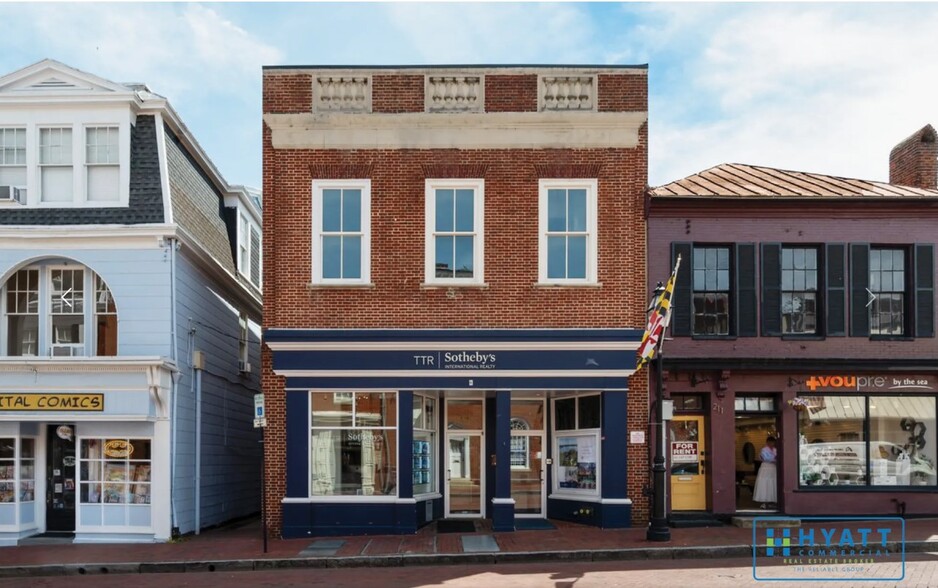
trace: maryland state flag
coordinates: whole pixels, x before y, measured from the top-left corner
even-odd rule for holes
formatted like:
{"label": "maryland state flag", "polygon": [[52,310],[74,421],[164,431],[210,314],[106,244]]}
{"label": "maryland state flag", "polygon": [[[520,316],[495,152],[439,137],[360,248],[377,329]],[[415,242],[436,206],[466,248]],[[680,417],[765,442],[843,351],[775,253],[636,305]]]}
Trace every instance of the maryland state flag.
{"label": "maryland state flag", "polygon": [[675,267],[663,291],[657,299],[649,317],[648,323],[640,345],[637,352],[638,358],[636,370],[640,369],[654,357],[657,349],[659,340],[663,337],[671,319],[671,301],[675,285],[676,277],[681,259],[678,255]]}

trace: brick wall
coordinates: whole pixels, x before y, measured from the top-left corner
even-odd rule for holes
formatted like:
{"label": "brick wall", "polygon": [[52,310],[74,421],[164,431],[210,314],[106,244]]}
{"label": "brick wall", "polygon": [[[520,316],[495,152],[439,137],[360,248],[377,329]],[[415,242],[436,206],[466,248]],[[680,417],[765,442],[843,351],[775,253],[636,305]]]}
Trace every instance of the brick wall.
{"label": "brick wall", "polygon": [[421,75],[374,75],[372,79],[373,88],[372,95],[373,112],[385,113],[423,112],[425,96],[424,83],[425,77]]}
{"label": "brick wall", "polygon": [[534,74],[510,75],[495,75],[491,74],[485,76],[485,111],[490,112],[520,112],[537,111],[538,105],[537,95],[538,89],[538,76]]}
{"label": "brick wall", "polygon": [[[647,174],[647,126],[641,127],[639,145],[633,149],[399,150],[273,150],[268,129],[264,128],[264,284],[266,328],[644,328],[646,302],[644,196]],[[485,179],[485,288],[424,288],[424,222],[425,179],[436,175],[442,170],[471,170]],[[598,178],[599,288],[538,288],[538,180],[560,170],[573,174],[588,171]],[[371,288],[310,288],[311,183],[315,175],[333,172],[346,177],[351,169],[371,179]],[[268,409],[268,518],[273,535],[280,530],[280,504],[285,488],[283,380],[272,374],[269,351],[265,349],[262,370]],[[490,75],[486,75],[486,110],[536,111],[537,75]],[[423,75],[374,75],[373,96],[375,111],[390,112],[423,109]],[[647,502],[640,494],[647,472],[647,446],[629,446],[629,490],[637,523],[647,519]],[[289,94],[279,72],[265,72],[264,112],[285,112],[308,98]],[[629,397],[629,428],[647,429],[647,377],[638,374],[630,386],[640,392]],[[610,92],[628,92],[606,102],[608,109],[629,108],[647,101],[630,95],[632,85],[609,82]],[[621,74],[643,80],[645,75]]]}
{"label": "brick wall", "polygon": [[647,90],[647,77],[643,75],[621,75],[599,74],[598,79],[598,108],[600,112],[617,111],[644,111],[648,109]]}
{"label": "brick wall", "polygon": [[263,84],[263,101],[265,113],[303,113],[312,111],[312,74],[305,73],[265,72]]}
{"label": "brick wall", "polygon": [[927,189],[935,189],[938,185],[938,140],[935,129],[931,125],[927,125],[894,147],[890,153],[889,161],[890,173],[890,183]]}

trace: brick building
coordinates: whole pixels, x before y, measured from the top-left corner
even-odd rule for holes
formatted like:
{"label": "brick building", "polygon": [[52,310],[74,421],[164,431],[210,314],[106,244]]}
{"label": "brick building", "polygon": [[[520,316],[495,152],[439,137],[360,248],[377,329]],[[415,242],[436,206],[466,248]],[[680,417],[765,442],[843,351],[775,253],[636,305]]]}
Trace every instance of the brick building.
{"label": "brick building", "polygon": [[[934,514],[936,501],[936,395],[938,391],[938,341],[935,337],[934,254],[938,213],[935,130],[928,125],[892,150],[890,184],[738,164],[724,164],[649,191],[649,283],[668,274],[678,253],[683,258],[674,296],[673,339],[666,346],[664,365],[666,394],[674,403],[675,415],[670,427],[670,507],[675,519],[774,509],[789,515]],[[760,466],[760,451],[769,435],[778,438],[776,500],[754,500],[753,489]]]}
{"label": "brick building", "polygon": [[647,472],[647,445],[629,445],[627,430],[647,430],[645,394],[629,395],[628,389],[646,390],[645,374],[633,375],[646,304],[644,198],[647,168],[647,76],[645,67],[476,67],[267,67],[263,75],[265,226],[265,294],[263,379],[269,426],[266,432],[268,519],[272,532],[286,537],[360,533],[408,533],[433,520],[490,518],[495,530],[512,530],[530,518],[564,518],[604,527],[624,527],[648,517],[641,491]]}

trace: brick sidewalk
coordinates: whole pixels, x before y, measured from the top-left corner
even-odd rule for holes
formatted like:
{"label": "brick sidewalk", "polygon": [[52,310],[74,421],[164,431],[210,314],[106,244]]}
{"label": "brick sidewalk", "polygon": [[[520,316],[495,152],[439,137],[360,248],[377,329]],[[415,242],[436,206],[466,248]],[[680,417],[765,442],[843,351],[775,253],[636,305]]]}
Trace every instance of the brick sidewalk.
{"label": "brick sidewalk", "polygon": [[[0,548],[0,567],[60,564],[237,561],[243,560],[288,559],[310,556],[309,550],[302,554],[317,538],[282,540],[269,540],[269,553],[263,554],[259,521],[253,521],[210,531],[197,536],[188,536],[174,543],[156,544],[80,544],[30,545]],[[730,526],[711,528],[672,529],[672,541],[663,543],[646,541],[644,528],[609,530],[553,520],[556,529],[492,533],[484,520],[475,535],[489,535],[495,539],[499,553],[574,552],[630,549],[666,551],[670,548],[709,548],[749,546],[752,541],[752,530]],[[405,555],[438,555],[464,553],[461,533],[438,533],[432,523],[411,536],[363,536],[328,538],[343,542],[337,550],[322,555],[341,558]],[[933,542],[938,552],[938,519],[915,519],[906,522],[906,541],[911,542]],[[660,557],[681,557],[662,553]]]}

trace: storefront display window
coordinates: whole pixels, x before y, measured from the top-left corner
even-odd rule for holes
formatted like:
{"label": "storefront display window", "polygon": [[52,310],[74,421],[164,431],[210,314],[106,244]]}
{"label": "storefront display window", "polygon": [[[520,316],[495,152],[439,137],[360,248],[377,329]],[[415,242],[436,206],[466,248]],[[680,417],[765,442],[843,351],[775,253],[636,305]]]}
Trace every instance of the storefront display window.
{"label": "storefront display window", "polygon": [[555,417],[555,462],[554,479],[555,491],[563,493],[598,494],[599,434],[601,419],[601,403],[599,394],[591,394],[577,397],[556,399],[554,403]]}
{"label": "storefront display window", "polygon": [[16,438],[0,438],[0,503],[8,503],[16,501],[16,451]]}
{"label": "storefront display window", "polygon": [[[81,440],[79,479],[81,504],[151,504],[151,442],[147,439],[96,438]],[[69,479],[64,484],[69,485]]]}
{"label": "storefront display window", "polygon": [[397,393],[331,393],[311,392],[312,422],[310,455],[311,463],[311,496],[397,496]]}
{"label": "storefront display window", "polygon": [[436,454],[436,437],[437,423],[436,402],[434,398],[414,394],[413,423],[414,431],[412,455],[413,467],[412,473],[413,481],[413,491],[415,495],[431,493],[435,491],[437,466],[435,458]]}
{"label": "storefront display window", "polygon": [[806,396],[804,406],[799,409],[799,455],[800,485],[804,487],[833,486],[924,486],[936,484],[936,402],[934,397],[916,396],[891,397],[879,396]]}
{"label": "storefront display window", "polygon": [[0,503],[26,503],[35,501],[35,440],[31,438],[0,438]]}

